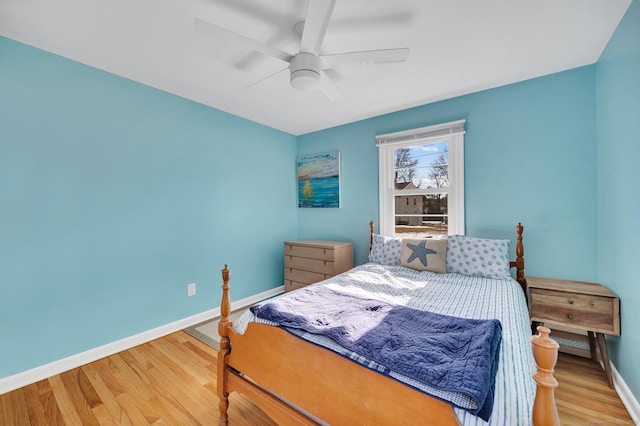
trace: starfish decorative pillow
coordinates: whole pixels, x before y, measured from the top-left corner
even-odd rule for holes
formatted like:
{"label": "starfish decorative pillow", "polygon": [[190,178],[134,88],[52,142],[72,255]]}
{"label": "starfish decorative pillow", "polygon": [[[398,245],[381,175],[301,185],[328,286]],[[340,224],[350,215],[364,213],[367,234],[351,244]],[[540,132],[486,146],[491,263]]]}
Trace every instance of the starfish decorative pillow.
{"label": "starfish decorative pillow", "polygon": [[401,266],[422,271],[429,271],[437,273],[446,273],[446,267],[447,239],[403,239],[401,247]]}

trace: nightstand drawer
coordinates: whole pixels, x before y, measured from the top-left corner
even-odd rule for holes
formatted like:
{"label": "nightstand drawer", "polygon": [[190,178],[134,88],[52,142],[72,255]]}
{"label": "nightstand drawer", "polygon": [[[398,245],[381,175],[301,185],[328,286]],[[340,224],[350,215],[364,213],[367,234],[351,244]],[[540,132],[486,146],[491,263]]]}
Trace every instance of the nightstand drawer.
{"label": "nightstand drawer", "polygon": [[613,298],[599,296],[533,288],[530,289],[531,303],[530,309],[532,319],[540,321],[551,321],[587,330],[595,330],[615,334]]}
{"label": "nightstand drawer", "polygon": [[333,248],[329,248],[313,247],[298,245],[290,244],[285,244],[285,255],[315,259],[324,260],[333,260],[334,256],[334,252]]}
{"label": "nightstand drawer", "polygon": [[285,255],[284,260],[284,264],[285,268],[290,268],[299,269],[311,272],[315,272],[325,274],[334,274],[334,262],[332,261],[315,259],[311,258],[301,257],[295,256]]}

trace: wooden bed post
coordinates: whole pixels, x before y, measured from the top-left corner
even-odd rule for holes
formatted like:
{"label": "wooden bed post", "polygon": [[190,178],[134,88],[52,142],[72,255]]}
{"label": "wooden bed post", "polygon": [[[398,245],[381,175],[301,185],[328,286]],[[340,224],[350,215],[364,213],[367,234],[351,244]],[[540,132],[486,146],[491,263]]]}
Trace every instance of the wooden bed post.
{"label": "wooden bed post", "polygon": [[555,388],[559,385],[553,374],[555,365],[557,361],[559,344],[555,341],[549,338],[550,331],[547,327],[539,326],[537,328],[539,334],[531,337],[532,347],[537,369],[537,371],[532,375],[537,384],[536,394],[532,414],[532,422],[533,426],[559,426],[560,424],[554,394]]}
{"label": "wooden bed post", "polygon": [[370,223],[370,248],[369,250],[371,251],[373,246],[373,242],[375,229],[375,224],[374,220],[371,220]]}
{"label": "wooden bed post", "polygon": [[219,398],[219,411],[220,413],[219,424],[224,425],[228,424],[228,416],[227,411],[229,403],[228,397],[229,393],[227,387],[227,357],[230,352],[230,349],[228,333],[232,326],[232,322],[229,317],[230,311],[229,278],[231,273],[226,264],[221,272],[223,281],[222,290],[223,291],[221,305],[221,318],[218,325],[218,332],[220,336],[220,348],[217,358],[217,390]]}
{"label": "wooden bed post", "polygon": [[510,267],[516,267],[516,280],[521,286],[525,294],[527,294],[526,283],[526,279],[524,273],[525,264],[524,259],[524,252],[522,238],[523,231],[523,227],[520,222],[516,227],[517,234],[516,247],[516,260],[510,262]]}

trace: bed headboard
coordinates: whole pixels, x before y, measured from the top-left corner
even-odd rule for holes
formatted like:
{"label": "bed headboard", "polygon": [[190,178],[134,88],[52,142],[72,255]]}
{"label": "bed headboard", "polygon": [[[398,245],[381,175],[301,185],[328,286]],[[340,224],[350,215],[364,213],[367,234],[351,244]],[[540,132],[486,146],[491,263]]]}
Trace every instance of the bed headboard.
{"label": "bed headboard", "polygon": [[[524,259],[523,239],[522,236],[524,227],[520,222],[516,226],[516,261],[510,261],[510,268],[516,268],[516,280],[521,286],[526,295],[526,279],[524,273],[525,264]],[[375,229],[375,224],[374,220],[370,220],[370,252],[372,248]]]}

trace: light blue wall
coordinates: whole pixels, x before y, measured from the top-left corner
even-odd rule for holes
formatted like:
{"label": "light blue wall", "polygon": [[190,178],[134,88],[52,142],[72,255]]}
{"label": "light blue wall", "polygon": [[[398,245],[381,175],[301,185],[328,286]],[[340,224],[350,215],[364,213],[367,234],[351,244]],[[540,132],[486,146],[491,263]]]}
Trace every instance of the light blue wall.
{"label": "light blue wall", "polygon": [[[228,262],[233,271],[232,296],[236,300],[283,284],[282,240],[296,237],[295,137],[0,37],[0,374],[1,378],[220,306],[220,268]],[[186,286],[195,281],[198,295],[187,298]]]}
{"label": "light blue wall", "polygon": [[636,0],[631,5],[601,57],[596,68],[598,120],[597,125],[598,182],[598,254],[599,280],[620,297],[622,338],[608,338],[610,354],[613,362],[636,397],[640,399],[640,371],[638,357],[640,353],[640,333],[636,327],[640,322],[640,281],[638,271],[640,228],[640,139],[639,135],[640,111],[640,3]]}
{"label": "light blue wall", "polygon": [[[368,220],[378,218],[378,158],[375,135],[466,118],[465,154],[467,235],[512,238],[516,221],[525,224],[525,253],[527,274],[602,281],[622,297],[623,339],[610,340],[612,359],[636,395],[640,394],[640,377],[632,357],[640,351],[638,335],[627,325],[637,323],[638,292],[634,280],[634,237],[639,237],[638,212],[638,143],[631,128],[640,118],[638,31],[640,24],[638,1],[634,2],[597,66],[590,66],[295,137],[2,38],[0,49],[0,378],[216,307],[219,299],[219,268],[226,262],[233,268],[233,299],[239,299],[282,284],[282,240],[297,238],[347,239],[356,242],[356,263],[365,262],[368,251]],[[296,209],[295,156],[340,150],[342,162],[342,209]],[[186,283],[197,282],[198,295],[186,298]]]}
{"label": "light blue wall", "polygon": [[588,280],[596,280],[596,219],[595,66],[590,66],[406,110],[298,137],[298,151],[300,155],[340,150],[342,157],[342,209],[335,210],[299,209],[299,237],[317,238],[326,237],[347,239],[356,242],[356,263],[366,262],[368,250],[368,220],[378,218],[378,153],[374,143],[376,135],[460,119],[467,119],[467,133],[465,137],[465,163],[466,231],[468,235],[491,237],[514,238],[515,224],[520,220],[524,226],[526,270],[529,275],[537,275]]}

